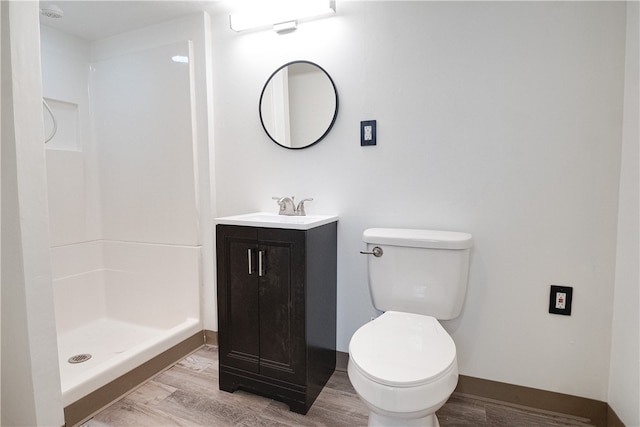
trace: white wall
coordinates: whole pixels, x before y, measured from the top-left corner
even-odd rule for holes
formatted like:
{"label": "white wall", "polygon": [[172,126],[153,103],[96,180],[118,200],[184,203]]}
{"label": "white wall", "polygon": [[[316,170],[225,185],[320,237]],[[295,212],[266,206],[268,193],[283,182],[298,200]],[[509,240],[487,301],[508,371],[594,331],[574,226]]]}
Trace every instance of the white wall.
{"label": "white wall", "polygon": [[2,2],[2,139],[2,274],[1,280],[2,308],[1,377],[2,425],[63,425],[63,418],[55,334],[49,242],[43,126],[42,121],[38,17],[38,5],[34,2]]}
{"label": "white wall", "polygon": [[638,263],[640,256],[639,242],[640,236],[639,220],[640,216],[639,200],[640,192],[639,151],[640,127],[639,118],[640,114],[639,101],[640,50],[639,39],[640,3],[630,1],[627,5],[627,22],[625,84],[621,172],[620,179],[620,201],[618,217],[618,233],[616,275],[613,314],[612,345],[609,390],[609,404],[624,423],[628,426],[640,426],[640,341],[639,328],[640,296],[639,292],[640,274]]}
{"label": "white wall", "polygon": [[[5,84],[8,86],[9,82],[3,79],[0,83],[0,120],[4,123],[4,116],[2,116],[2,105],[5,101],[3,94],[9,87],[5,88]],[[3,52],[5,46],[2,41],[8,37],[8,32],[2,30],[2,26],[5,25],[2,19],[2,13],[3,7],[0,5],[0,44]],[[2,310],[1,297],[1,288],[0,290],[0,342],[1,344],[2,333],[1,314]],[[0,67],[0,76],[11,71],[11,70]],[[0,273],[2,270],[2,245],[0,245]],[[0,395],[0,421],[2,418],[2,403],[1,392]],[[0,214],[0,242],[2,237],[2,219]],[[2,199],[1,195],[2,191],[0,185],[0,212],[2,212]],[[0,177],[2,172],[1,151],[0,151]],[[1,378],[2,376],[1,368],[0,370],[0,385],[2,382]],[[1,365],[1,350],[0,352],[0,367]],[[4,64],[6,61],[2,61]]]}
{"label": "white wall", "polygon": [[[625,3],[556,2],[339,2],[337,17],[301,24],[295,32],[281,36],[270,31],[235,33],[228,29],[228,12],[221,3],[212,17],[213,34],[217,209],[220,216],[262,210],[277,211],[270,196],[291,195],[316,198],[308,206],[308,213],[339,213],[338,246],[338,350],[347,351],[350,336],[375,313],[368,294],[364,256],[360,256],[362,230],[371,226],[409,227],[467,231],[475,236],[467,299],[461,318],[445,325],[456,341],[461,374],[603,400],[607,400],[610,341],[614,279],[624,71]],[[319,63],[335,79],[341,106],[334,128],[325,140],[306,150],[286,150],[272,143],[263,132],[258,115],[258,100],[264,82],[278,66],[300,58]],[[568,317],[547,314],[550,284],[574,286],[573,314]],[[377,119],[377,147],[359,147],[359,121]]]}
{"label": "white wall", "polygon": [[333,112],[335,108],[335,98],[334,89],[330,81],[323,72],[312,66],[304,64],[304,67],[289,67],[288,80],[289,110],[291,138],[288,145],[295,147],[305,146],[315,141],[319,136],[323,135],[333,119]]}

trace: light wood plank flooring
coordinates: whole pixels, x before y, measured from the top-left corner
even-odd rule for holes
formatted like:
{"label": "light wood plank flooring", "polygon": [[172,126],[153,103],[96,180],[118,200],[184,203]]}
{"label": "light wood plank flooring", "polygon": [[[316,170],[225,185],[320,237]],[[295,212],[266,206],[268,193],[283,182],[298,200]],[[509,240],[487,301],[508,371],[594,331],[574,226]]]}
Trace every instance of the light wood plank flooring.
{"label": "light wood plank flooring", "polygon": [[[345,372],[336,371],[306,416],[290,412],[287,405],[273,400],[241,391],[227,393],[218,389],[218,356],[217,347],[208,345],[203,347],[110,406],[85,423],[82,427],[133,426],[243,426],[247,427],[268,426],[365,426],[367,422],[367,411],[356,395]],[[560,426],[588,426],[587,420],[560,414],[550,413],[455,393],[437,414],[442,427],[451,426],[498,426],[513,427]]]}

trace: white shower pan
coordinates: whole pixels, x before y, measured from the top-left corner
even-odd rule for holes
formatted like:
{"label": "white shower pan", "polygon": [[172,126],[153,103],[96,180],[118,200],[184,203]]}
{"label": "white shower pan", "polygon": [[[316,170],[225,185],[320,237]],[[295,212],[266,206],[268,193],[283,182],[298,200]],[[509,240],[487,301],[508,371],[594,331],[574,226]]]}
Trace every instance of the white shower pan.
{"label": "white shower pan", "polygon": [[[199,299],[198,269],[199,247],[106,241],[94,241],[52,248],[56,325],[58,333],[58,353],[64,407],[69,405],[126,373],[202,330],[199,314]],[[70,363],[69,358],[85,354],[92,356],[82,363]]]}

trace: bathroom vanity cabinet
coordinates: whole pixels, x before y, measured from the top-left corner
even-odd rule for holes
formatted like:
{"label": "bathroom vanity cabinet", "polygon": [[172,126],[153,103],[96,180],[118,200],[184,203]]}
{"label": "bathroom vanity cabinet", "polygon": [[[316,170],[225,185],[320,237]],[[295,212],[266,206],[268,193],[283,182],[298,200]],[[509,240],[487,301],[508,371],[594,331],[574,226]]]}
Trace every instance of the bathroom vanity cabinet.
{"label": "bathroom vanity cabinet", "polygon": [[336,221],[305,230],[229,225],[216,225],[218,302],[219,380],[219,389],[231,392],[242,389],[286,402],[292,411],[305,415],[335,369],[336,341],[336,266],[337,226]]}

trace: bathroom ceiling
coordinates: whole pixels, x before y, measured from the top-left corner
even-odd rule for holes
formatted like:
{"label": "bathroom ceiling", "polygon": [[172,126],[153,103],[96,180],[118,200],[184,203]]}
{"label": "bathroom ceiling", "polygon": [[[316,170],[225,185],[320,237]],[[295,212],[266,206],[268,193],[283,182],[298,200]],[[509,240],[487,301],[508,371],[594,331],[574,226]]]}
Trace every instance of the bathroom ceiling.
{"label": "bathroom ceiling", "polygon": [[64,13],[63,18],[52,18],[40,16],[40,23],[89,41],[97,40],[108,37],[127,31],[151,25],[207,9],[214,1],[201,1],[197,0],[179,1],[121,1],[103,1],[99,0],[63,1],[40,1],[41,8],[51,5],[56,5],[62,9]]}

